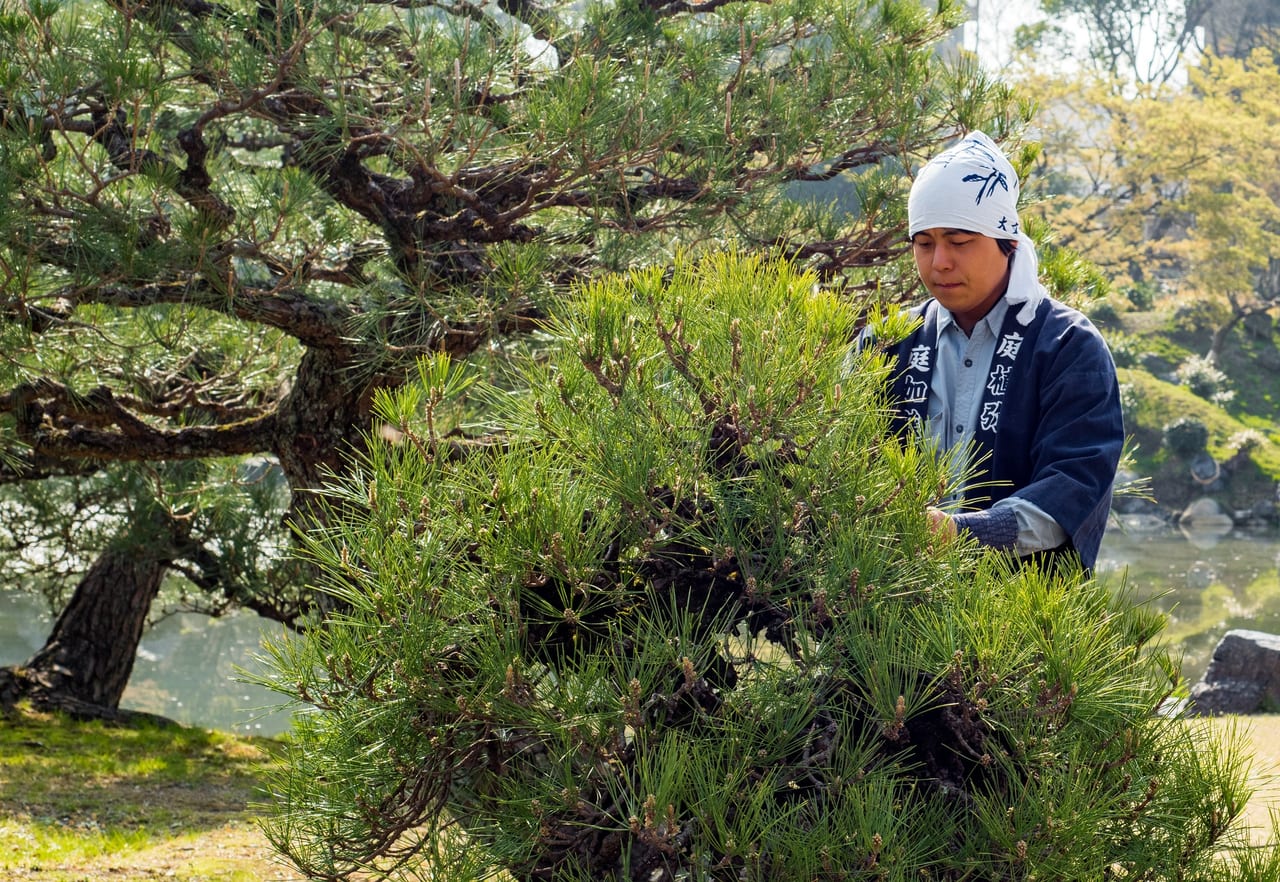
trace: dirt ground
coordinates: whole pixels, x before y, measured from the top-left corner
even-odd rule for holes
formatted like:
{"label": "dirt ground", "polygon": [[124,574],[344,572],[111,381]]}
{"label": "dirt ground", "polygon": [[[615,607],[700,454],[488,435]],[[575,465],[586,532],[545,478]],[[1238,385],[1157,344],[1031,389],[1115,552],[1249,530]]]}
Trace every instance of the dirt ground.
{"label": "dirt ground", "polygon": [[193,836],[168,841],[150,848],[79,861],[72,865],[54,865],[9,869],[7,878],[24,882],[73,882],[105,880],[112,882],[154,882],[160,880],[183,882],[304,882],[305,877],[281,863],[258,828],[250,822],[237,822]]}
{"label": "dirt ground", "polygon": [[[305,877],[283,863],[251,819],[241,815],[223,824],[135,851],[123,850],[111,855],[78,859],[74,863],[34,866],[20,860],[7,868],[6,878],[26,882],[157,882],[304,882]],[[1265,844],[1272,841],[1272,813],[1280,814],[1280,714],[1239,719],[1249,736],[1254,752],[1253,777],[1255,792],[1245,812],[1255,842]],[[198,800],[199,794],[192,792],[184,796]]]}
{"label": "dirt ground", "polygon": [[1246,809],[1246,817],[1254,832],[1254,839],[1260,843],[1271,842],[1272,813],[1280,814],[1280,715],[1264,715],[1240,719],[1250,735],[1254,758],[1252,775],[1255,792]]}

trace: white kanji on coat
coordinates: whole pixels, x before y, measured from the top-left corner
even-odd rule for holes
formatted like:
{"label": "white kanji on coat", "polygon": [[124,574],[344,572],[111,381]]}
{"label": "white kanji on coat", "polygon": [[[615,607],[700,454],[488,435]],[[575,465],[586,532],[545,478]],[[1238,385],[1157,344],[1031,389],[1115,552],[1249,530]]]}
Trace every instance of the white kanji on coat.
{"label": "white kanji on coat", "polygon": [[993,431],[998,426],[1002,402],[997,401],[993,402],[984,402],[980,419],[980,426],[983,431]]}
{"label": "white kanji on coat", "polygon": [[1005,335],[1002,339],[996,352],[996,356],[1011,359],[1016,359],[1024,338],[1019,334],[1015,332]]}
{"label": "white kanji on coat", "polygon": [[926,372],[930,370],[930,360],[931,350],[929,346],[921,345],[912,348],[909,354],[908,361],[909,369]]}
{"label": "white kanji on coat", "polygon": [[1001,364],[997,364],[993,366],[987,382],[987,388],[994,396],[1005,396],[1008,386],[1008,381],[1012,371],[1012,366]]}
{"label": "white kanji on coat", "polygon": [[905,400],[908,402],[922,402],[928,399],[928,385],[923,381],[914,377],[908,376],[905,381]]}

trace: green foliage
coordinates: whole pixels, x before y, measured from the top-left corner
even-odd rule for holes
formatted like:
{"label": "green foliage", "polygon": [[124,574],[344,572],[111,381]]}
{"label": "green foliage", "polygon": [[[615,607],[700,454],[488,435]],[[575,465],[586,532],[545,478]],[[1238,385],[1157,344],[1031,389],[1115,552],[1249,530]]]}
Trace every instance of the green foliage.
{"label": "green foliage", "polygon": [[[669,263],[673,249],[780,248],[830,281],[889,303],[911,295],[916,280],[904,258],[904,172],[958,133],[975,126],[1014,140],[1030,108],[971,64],[943,66],[933,48],[964,16],[961,3],[849,0],[684,4],[401,5],[373,2],[130,4],[84,1],[7,4],[0,16],[0,450],[0,480],[35,498],[41,481],[85,478],[116,489],[110,519],[174,501],[216,505],[211,522],[239,510],[273,550],[285,544],[325,475],[344,468],[376,418],[395,431],[400,415],[373,412],[382,392],[412,377],[419,356],[494,359],[522,347],[565,287],[608,271]],[[164,463],[200,459],[211,476],[241,456],[273,458],[288,490],[268,515],[232,481],[207,480],[199,467],[185,486]],[[257,600],[285,577],[266,554],[261,578],[230,583],[211,568],[180,560],[181,573],[203,572],[197,588]],[[838,180],[859,211],[845,215],[791,199],[788,188]],[[67,531],[86,540],[56,554],[88,562],[112,533],[94,525]],[[437,415],[457,429],[475,410],[454,404]],[[207,562],[235,543],[213,538],[199,546]],[[156,474],[155,486],[131,479],[130,464]],[[257,608],[291,620],[301,606]],[[243,573],[242,558],[225,562],[221,572]]]}
{"label": "green foliage", "polygon": [[[1134,435],[1138,443],[1136,465],[1142,473],[1153,477],[1153,491],[1156,499],[1173,508],[1180,508],[1191,501],[1185,461],[1178,459],[1164,442],[1164,425],[1183,417],[1199,421],[1208,429],[1207,451],[1220,462],[1228,461],[1240,451],[1238,444],[1240,433],[1252,428],[1264,435],[1244,451],[1248,461],[1234,470],[1225,503],[1238,509],[1245,509],[1270,496],[1280,475],[1280,447],[1273,432],[1274,424],[1267,419],[1247,424],[1211,402],[1195,396],[1186,387],[1162,380],[1140,369],[1120,368],[1119,373],[1122,387],[1132,387],[1125,393],[1127,430]],[[1173,468],[1175,481],[1171,483],[1166,470]],[[1161,338],[1150,338],[1148,342],[1159,345]]]}
{"label": "green foliage", "polygon": [[23,489],[0,485],[0,553],[6,556],[8,574],[19,583],[44,595],[54,616],[66,602],[96,553],[121,542],[125,524],[142,526],[126,540],[153,549],[164,549],[187,578],[173,580],[160,599],[165,610],[220,614],[251,595],[288,615],[301,601],[290,581],[296,565],[285,543],[275,536],[280,513],[287,505],[287,490],[278,467],[268,460],[210,459],[123,468],[79,477],[52,478]]}
{"label": "green foliage", "polygon": [[1150,282],[1140,282],[1129,286],[1124,290],[1124,294],[1134,309],[1141,310],[1149,310],[1154,307],[1157,293],[1160,287]]}
{"label": "green foliage", "polygon": [[1141,357],[1145,350],[1145,342],[1142,337],[1118,331],[1107,334],[1107,342],[1116,366],[1120,368],[1131,368],[1139,364]]}
{"label": "green foliage", "polygon": [[1232,398],[1234,393],[1228,387],[1228,379],[1225,373],[1216,367],[1214,358],[1210,356],[1192,356],[1179,365],[1174,374],[1180,383],[1188,388],[1197,396],[1213,401],[1218,404],[1224,404]]}
{"label": "green foliage", "polygon": [[[1070,247],[1058,242],[1050,227],[1034,214],[1028,212],[1022,226],[1027,233],[1039,241],[1040,275],[1047,288],[1054,297],[1088,311],[1111,292],[1111,283],[1095,264]],[[1023,167],[1032,167],[1032,159],[1039,157],[1039,152],[1032,152]]]}
{"label": "green foliage", "polygon": [[1142,402],[1142,391],[1140,387],[1130,383],[1123,383],[1119,388],[1124,419],[1126,424],[1132,426],[1136,420],[1136,417]]}
{"label": "green foliage", "polygon": [[1090,319],[1100,326],[1105,326],[1117,322],[1120,314],[1115,303],[1110,300],[1101,300],[1089,305],[1088,312]]}
{"label": "green foliage", "polygon": [[1267,438],[1261,431],[1254,429],[1243,429],[1229,436],[1226,446],[1233,454],[1244,453],[1258,449],[1267,443]]}
{"label": "green foliage", "polygon": [[1168,322],[1174,331],[1186,334],[1202,334],[1212,330],[1225,322],[1229,315],[1229,309],[1221,302],[1207,297],[1194,297],[1178,302]]}
{"label": "green foliage", "polygon": [[[1045,144],[1043,167],[1032,182],[1049,181],[1053,195],[1035,204],[1037,212],[1063,233],[1063,244],[1090,257],[1114,286],[1127,291],[1139,310],[1162,306],[1153,299],[1159,291],[1174,303],[1173,327],[1189,336],[1211,335],[1211,351],[1220,356],[1226,335],[1237,323],[1275,314],[1278,301],[1273,255],[1277,252],[1280,204],[1276,199],[1278,123],[1273,103],[1280,79],[1272,52],[1261,50],[1237,59],[1204,52],[1192,63],[1170,55],[1187,76],[1147,79],[1142,86],[1105,63],[1102,71],[1076,70],[1067,75],[1044,73],[1044,66],[1030,66],[1021,86],[1045,108],[1037,121]],[[1205,4],[1179,11],[1179,3],[1054,2],[1056,9],[1076,13],[1117,39],[1107,52],[1120,53],[1134,46],[1126,23],[1168,13],[1190,22],[1209,8]],[[1169,39],[1186,39],[1194,29],[1167,31]],[[1110,54],[1111,61],[1125,61],[1122,55]]]}
{"label": "green foliage", "polygon": [[1209,431],[1203,422],[1193,417],[1183,416],[1165,425],[1163,429],[1164,445],[1177,456],[1188,458],[1205,450],[1209,437]]}
{"label": "green foliage", "polygon": [[[447,451],[423,414],[397,443],[372,443],[355,476],[325,491],[342,517],[307,535],[307,547],[343,610],[327,628],[273,642],[274,686],[304,706],[266,830],[279,849],[315,878],[482,879],[504,870],[517,878],[749,880],[878,879],[1227,879],[1247,789],[1235,748],[1157,709],[1178,687],[1164,653],[1152,647],[1161,618],[1072,568],[1017,567],[964,541],[935,545],[922,512],[948,485],[946,464],[886,434],[885,364],[874,352],[848,359],[856,312],[788,263],[724,256],[597,281],[557,304],[549,348],[488,394],[506,432],[503,447],[461,456]],[[423,369],[436,387],[398,393],[386,410],[405,415],[411,403],[441,400],[451,375],[440,363]]]}

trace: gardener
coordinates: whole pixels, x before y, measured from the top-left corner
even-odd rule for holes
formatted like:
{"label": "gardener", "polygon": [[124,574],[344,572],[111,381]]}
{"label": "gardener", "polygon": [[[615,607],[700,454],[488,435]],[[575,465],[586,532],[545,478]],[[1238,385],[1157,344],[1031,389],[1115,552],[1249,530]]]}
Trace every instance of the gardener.
{"label": "gardener", "polygon": [[926,164],[912,185],[908,202],[909,232],[919,276],[932,298],[912,312],[923,319],[918,329],[888,351],[897,362],[891,392],[896,403],[895,426],[902,433],[917,425],[941,453],[955,449],[965,478],[957,497],[929,510],[930,523],[939,535],[969,534],[984,545],[1009,551],[1021,558],[1074,552],[1088,570],[1094,566],[1110,509],[1112,487],[1123,442],[1122,417],[1114,362],[1100,334],[1083,314],[1051,298],[1039,281],[1035,246],[1022,229],[1016,207],[1020,182],[1007,158],[987,135],[976,131]]}

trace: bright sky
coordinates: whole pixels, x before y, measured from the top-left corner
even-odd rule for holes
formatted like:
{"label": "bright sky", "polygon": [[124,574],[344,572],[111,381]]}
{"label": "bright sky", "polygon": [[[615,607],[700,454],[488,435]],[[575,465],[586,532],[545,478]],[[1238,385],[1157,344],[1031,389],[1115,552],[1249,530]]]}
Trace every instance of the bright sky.
{"label": "bright sky", "polygon": [[[999,71],[1010,64],[1014,49],[1014,36],[1017,26],[1036,23],[1046,17],[1037,0],[968,0],[970,19],[963,27],[963,46],[976,52],[986,68],[992,71]],[[1068,24],[1062,28],[1066,33],[1075,35],[1080,53],[1084,53],[1088,34],[1082,21],[1075,26]],[[1151,45],[1143,52],[1143,43],[1152,36],[1149,32],[1142,32],[1139,38],[1138,55],[1150,58]]]}
{"label": "bright sky", "polygon": [[[987,69],[995,71],[1005,67],[1010,63],[1014,49],[1014,34],[1018,26],[1032,24],[1045,18],[1037,0],[968,0],[970,19],[963,27],[963,46],[977,53]],[[1084,36],[1082,28],[1078,33]]]}
{"label": "bright sky", "polygon": [[965,24],[963,40],[965,48],[976,51],[987,67],[997,69],[1007,64],[1012,54],[1014,29],[1020,25],[1032,23],[1044,17],[1036,0],[969,0],[970,10],[970,21]]}

